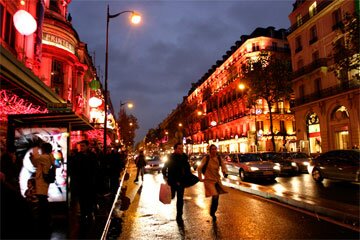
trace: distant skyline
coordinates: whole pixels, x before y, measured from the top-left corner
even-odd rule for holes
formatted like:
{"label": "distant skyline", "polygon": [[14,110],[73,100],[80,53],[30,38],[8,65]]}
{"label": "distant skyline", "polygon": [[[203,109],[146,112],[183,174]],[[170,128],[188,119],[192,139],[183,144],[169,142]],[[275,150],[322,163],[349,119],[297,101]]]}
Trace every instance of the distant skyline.
{"label": "distant skyline", "polygon": [[250,35],[256,28],[273,26],[277,29],[290,27],[288,16],[293,9],[292,5],[295,1],[284,0],[280,1],[265,0],[261,1],[244,1],[240,0],[226,1],[207,1],[203,0],[193,1],[174,1],[170,0],[156,1],[111,1],[79,0],[70,2],[68,10],[72,17],[72,25],[79,35],[80,40],[87,44],[88,51],[93,57],[100,79],[104,82],[106,14],[108,3],[110,7],[110,14],[115,14],[127,10],[132,10],[141,14],[143,20],[139,26],[132,26],[128,20],[131,15],[126,13],[110,20],[109,29],[109,50],[108,87],[113,105],[117,115],[119,111],[120,102],[134,102],[134,108],[126,110],[128,114],[133,114],[138,120],[140,128],[136,133],[136,143],[142,139],[150,128],[155,128],[171,113],[187,94],[191,87],[191,83],[197,82],[235,43],[239,40],[241,35]]}

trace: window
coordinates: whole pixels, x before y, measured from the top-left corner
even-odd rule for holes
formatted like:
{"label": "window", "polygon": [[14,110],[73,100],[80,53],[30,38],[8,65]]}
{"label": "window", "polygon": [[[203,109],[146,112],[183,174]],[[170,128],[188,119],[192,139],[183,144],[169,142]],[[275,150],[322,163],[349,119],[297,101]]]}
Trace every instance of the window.
{"label": "window", "polygon": [[341,17],[341,13],[340,9],[335,10],[332,14],[332,18],[333,24],[332,29],[334,30],[340,27],[341,26],[341,22],[342,18]]}
{"label": "window", "polygon": [[259,51],[260,49],[259,48],[259,44],[257,43],[252,43],[252,51]]}
{"label": "window", "polygon": [[319,58],[319,52],[318,51],[314,51],[312,54],[312,58],[313,62],[317,61]]}
{"label": "window", "polygon": [[54,59],[52,63],[51,80],[51,86],[52,88],[55,92],[57,94],[62,97],[63,91],[64,71],[63,63],[55,59]]}
{"label": "window", "polygon": [[2,4],[0,4],[0,31],[1,37],[10,47],[14,49],[15,47],[15,28],[13,22],[13,16],[7,11],[6,10]]}
{"label": "window", "polygon": [[55,11],[53,12],[61,13],[59,6],[59,4],[57,0],[50,0],[50,10]]}
{"label": "window", "polygon": [[304,67],[304,63],[302,59],[299,59],[297,63],[297,69],[299,70]]}
{"label": "window", "polygon": [[302,50],[302,47],[301,36],[299,36],[295,38],[295,53],[296,53]]}
{"label": "window", "polygon": [[309,44],[311,44],[317,41],[318,40],[317,36],[317,32],[316,25],[315,25],[311,27],[310,30],[310,37]]}
{"label": "window", "polygon": [[285,123],[282,119],[280,122],[280,131],[281,133],[285,133],[286,131],[285,127]]}
{"label": "window", "polygon": [[302,25],[302,16],[300,13],[299,16],[298,14],[296,18],[297,22],[297,25],[298,27]]}
{"label": "window", "polygon": [[299,86],[299,95],[300,99],[303,99],[305,95],[304,85],[303,84]]}
{"label": "window", "polygon": [[321,88],[321,78],[316,78],[314,83],[315,85],[314,84],[315,93],[320,94]]}
{"label": "window", "polygon": [[309,8],[309,16],[312,17],[317,13],[317,5],[316,0]]}
{"label": "window", "polygon": [[263,124],[264,126],[263,121],[257,121],[256,124],[256,131],[263,130],[264,129]]}

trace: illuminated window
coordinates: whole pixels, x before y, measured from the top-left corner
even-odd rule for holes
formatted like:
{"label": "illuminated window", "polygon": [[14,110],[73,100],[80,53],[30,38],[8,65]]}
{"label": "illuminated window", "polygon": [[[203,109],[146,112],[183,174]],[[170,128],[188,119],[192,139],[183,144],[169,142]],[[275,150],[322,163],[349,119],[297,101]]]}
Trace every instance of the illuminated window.
{"label": "illuminated window", "polygon": [[300,13],[299,16],[298,14],[296,18],[297,22],[297,26],[301,26],[302,24],[302,16]]}
{"label": "illuminated window", "polygon": [[309,8],[309,16],[312,17],[317,13],[317,9],[316,0]]}

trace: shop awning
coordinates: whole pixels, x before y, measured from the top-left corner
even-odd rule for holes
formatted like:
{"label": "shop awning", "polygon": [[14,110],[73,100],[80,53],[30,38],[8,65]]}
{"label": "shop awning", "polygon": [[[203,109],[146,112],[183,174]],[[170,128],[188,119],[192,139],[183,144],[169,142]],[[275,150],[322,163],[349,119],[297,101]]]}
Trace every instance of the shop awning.
{"label": "shop awning", "polygon": [[8,115],[8,121],[9,125],[16,128],[23,127],[69,127],[73,131],[83,130],[83,131],[95,129],[86,118],[77,114],[73,112],[61,112],[59,113],[32,114],[24,114]]}

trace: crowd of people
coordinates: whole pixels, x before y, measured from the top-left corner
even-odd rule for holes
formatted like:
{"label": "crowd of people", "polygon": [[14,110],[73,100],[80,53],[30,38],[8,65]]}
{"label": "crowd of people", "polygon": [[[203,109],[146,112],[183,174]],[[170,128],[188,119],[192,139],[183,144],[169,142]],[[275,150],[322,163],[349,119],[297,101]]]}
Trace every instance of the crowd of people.
{"label": "crowd of people", "polygon": [[[45,178],[49,171],[51,165],[55,165],[54,150],[52,145],[34,134],[23,136],[15,143],[16,147],[13,152],[1,147],[1,167],[0,171],[1,203],[1,239],[50,239],[52,231],[52,218],[50,205],[48,199],[49,183]],[[118,149],[110,149],[105,156],[97,147],[90,146],[89,141],[84,140],[77,143],[76,149],[73,149],[68,159],[68,168],[69,180],[68,191],[70,191],[71,201],[80,207],[80,224],[86,224],[94,221],[94,214],[97,209],[99,200],[104,197],[111,198],[115,197],[119,184],[121,173],[126,165],[127,155],[125,151],[119,153]],[[27,168],[33,168],[33,172],[30,172],[27,181],[26,190],[22,193],[19,180],[25,164]]]}
{"label": "crowd of people", "polygon": [[[27,149],[19,148],[18,152],[10,153],[1,148],[1,169],[0,173],[2,218],[7,220],[1,222],[1,238],[32,238],[49,239],[51,235],[51,212],[48,200],[49,181],[44,180],[44,175],[48,173],[51,165],[55,164],[55,159],[53,155],[53,148],[51,144],[31,136],[30,142],[34,145]],[[90,144],[88,140],[81,140],[68,156],[68,169],[69,183],[68,187],[73,205],[79,206],[80,218],[80,223],[86,224],[93,221],[98,205],[99,198],[115,196],[119,187],[121,173],[125,168],[127,161],[127,155],[125,151],[121,152],[117,149],[109,149],[105,156],[99,147]],[[162,175],[171,188],[171,197],[176,199],[176,208],[177,212],[176,219],[179,224],[183,222],[182,218],[184,201],[184,190],[198,181],[204,182],[206,197],[212,197],[209,214],[216,222],[216,212],[219,201],[219,194],[227,193],[221,183],[219,171],[225,172],[225,166],[217,156],[217,149],[215,145],[210,145],[208,157],[204,157],[198,169],[198,178],[191,173],[188,157],[183,151],[182,143],[175,143],[174,151],[162,169]],[[19,183],[19,176],[26,154],[35,171],[28,179],[26,192],[21,193]],[[137,171],[135,182],[141,178],[144,182],[144,168],[146,164],[144,152],[140,151],[138,156],[135,160]],[[188,176],[195,176],[196,181],[189,185]],[[35,152],[34,148],[38,148]]]}

